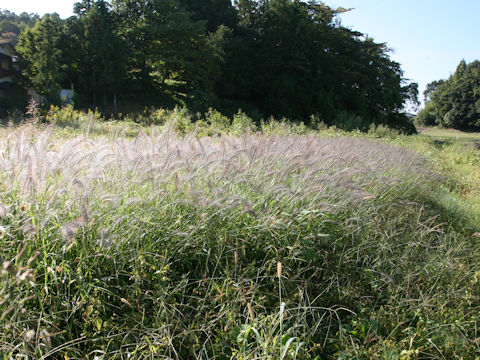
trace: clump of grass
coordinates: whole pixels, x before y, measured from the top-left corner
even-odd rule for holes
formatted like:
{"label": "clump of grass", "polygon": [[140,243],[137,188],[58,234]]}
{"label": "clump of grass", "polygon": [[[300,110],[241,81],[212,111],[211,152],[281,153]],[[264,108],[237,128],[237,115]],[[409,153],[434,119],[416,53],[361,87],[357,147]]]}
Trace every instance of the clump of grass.
{"label": "clump of grass", "polygon": [[[472,232],[480,220],[480,152],[473,145],[474,135],[447,131],[440,132],[438,137],[433,130],[424,135],[420,135],[412,138],[400,137],[395,140],[401,145],[425,154],[430,166],[444,177],[442,185],[435,193],[436,203],[440,204],[452,222],[470,223],[469,227]],[[452,135],[459,135],[455,139]],[[465,141],[466,137],[470,141]],[[446,134],[451,136],[443,136]]]}
{"label": "clump of grass", "polygon": [[[2,276],[2,291],[11,300],[0,302],[0,314],[8,311],[0,322],[0,352],[8,357],[27,356],[34,358],[100,358],[249,359],[382,358],[451,357],[455,354],[471,354],[478,350],[477,335],[480,286],[478,279],[478,242],[458,226],[440,221],[432,198],[439,178],[427,166],[423,158],[399,147],[363,139],[309,135],[264,135],[247,131],[241,136],[200,137],[189,131],[178,137],[172,124],[159,132],[155,127],[132,138],[80,136],[66,139],[55,138],[56,130],[27,127],[10,130],[0,142],[0,258],[29,275],[21,282],[7,269]],[[31,258],[25,264],[14,259]],[[223,124],[224,118],[213,122]]]}

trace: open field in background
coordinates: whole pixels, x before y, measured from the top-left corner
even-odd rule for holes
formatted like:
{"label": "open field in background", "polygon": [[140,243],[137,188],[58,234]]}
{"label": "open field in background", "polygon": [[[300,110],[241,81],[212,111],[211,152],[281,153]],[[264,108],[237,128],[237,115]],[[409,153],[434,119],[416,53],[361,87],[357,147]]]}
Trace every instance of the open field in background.
{"label": "open field in background", "polygon": [[419,142],[407,137],[406,146],[415,148],[430,159],[431,164],[437,169],[437,171],[445,176],[447,180],[445,184],[447,187],[446,198],[454,194],[456,199],[462,202],[462,207],[466,217],[472,217],[476,223],[480,223],[480,150],[475,144],[480,142],[480,133],[472,133],[449,129],[429,128],[431,129],[420,129]]}
{"label": "open field in background", "polygon": [[480,142],[480,133],[476,132],[465,132],[453,129],[433,128],[418,128],[419,133],[425,136],[448,141],[448,140],[468,143]]}
{"label": "open field in background", "polygon": [[56,127],[26,125],[0,129],[0,256],[2,263],[0,299],[0,353],[5,359],[23,354],[40,359],[158,359],[423,359],[427,358],[474,359],[480,355],[480,241],[478,181],[479,151],[454,142],[439,144],[425,135],[406,137],[378,128],[365,135],[326,129],[314,132],[301,126],[270,122],[255,129],[248,118],[239,116],[232,124],[212,113],[207,121],[194,125],[180,112],[149,126],[96,121],[91,114],[87,120],[58,119]]}

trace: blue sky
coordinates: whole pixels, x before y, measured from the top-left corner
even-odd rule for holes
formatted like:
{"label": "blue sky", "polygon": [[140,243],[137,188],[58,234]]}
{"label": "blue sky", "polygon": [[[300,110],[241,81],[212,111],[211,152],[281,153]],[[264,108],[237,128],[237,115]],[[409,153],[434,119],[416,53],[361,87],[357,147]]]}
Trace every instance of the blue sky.
{"label": "blue sky", "polygon": [[[461,59],[471,62],[480,58],[480,0],[326,0],[327,4],[334,7],[341,6],[354,9],[340,16],[342,25],[367,34],[378,42],[386,42],[393,51],[390,56],[402,65],[406,78],[419,83],[421,94],[428,82],[447,77],[454,72]],[[38,13],[42,15],[47,12],[57,12],[64,18],[71,15],[75,0],[0,0],[0,8],[20,13],[24,11]]]}
{"label": "blue sky", "polygon": [[326,2],[331,6],[341,6],[354,9],[340,16],[343,25],[367,34],[378,42],[385,42],[393,49],[392,58],[401,64],[407,78],[419,83],[421,94],[428,82],[448,77],[456,68],[459,62],[464,59],[468,62],[480,59],[480,0],[336,0]]}

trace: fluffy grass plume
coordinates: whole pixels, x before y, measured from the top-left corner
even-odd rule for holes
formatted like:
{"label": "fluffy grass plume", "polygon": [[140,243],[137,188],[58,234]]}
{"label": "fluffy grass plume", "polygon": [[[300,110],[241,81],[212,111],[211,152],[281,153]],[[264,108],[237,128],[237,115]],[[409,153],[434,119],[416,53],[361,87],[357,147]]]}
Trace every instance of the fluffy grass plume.
{"label": "fluffy grass plume", "polygon": [[478,318],[480,286],[478,265],[479,245],[462,227],[444,222],[433,195],[440,178],[427,168],[424,159],[399,147],[363,139],[309,135],[268,136],[256,134],[199,138],[192,133],[179,137],[171,131],[141,133],[133,139],[94,137],[57,138],[55,128],[40,129],[31,126],[6,130],[0,141],[0,254],[2,261],[0,304],[0,353],[7,359],[23,355],[39,359],[250,359],[407,358],[474,358],[479,350]]}

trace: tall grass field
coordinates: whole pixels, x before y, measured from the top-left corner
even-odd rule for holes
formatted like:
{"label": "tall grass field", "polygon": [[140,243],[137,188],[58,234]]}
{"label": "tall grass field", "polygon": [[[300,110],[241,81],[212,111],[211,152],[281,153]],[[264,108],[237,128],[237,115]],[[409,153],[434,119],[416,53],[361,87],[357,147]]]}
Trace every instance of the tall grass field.
{"label": "tall grass field", "polygon": [[306,131],[302,128],[267,124],[255,129],[248,125],[211,130],[218,122],[204,122],[203,133],[178,114],[177,122],[159,126],[132,126],[124,137],[118,124],[91,121],[85,128],[69,122],[70,131],[61,126],[27,125],[0,128],[0,358],[5,359],[270,359],[274,360],[367,359],[480,359],[480,229],[477,184],[457,174],[459,162],[446,155],[455,148],[463,167],[477,168],[476,149],[437,144],[421,136],[389,139],[332,131]]}

